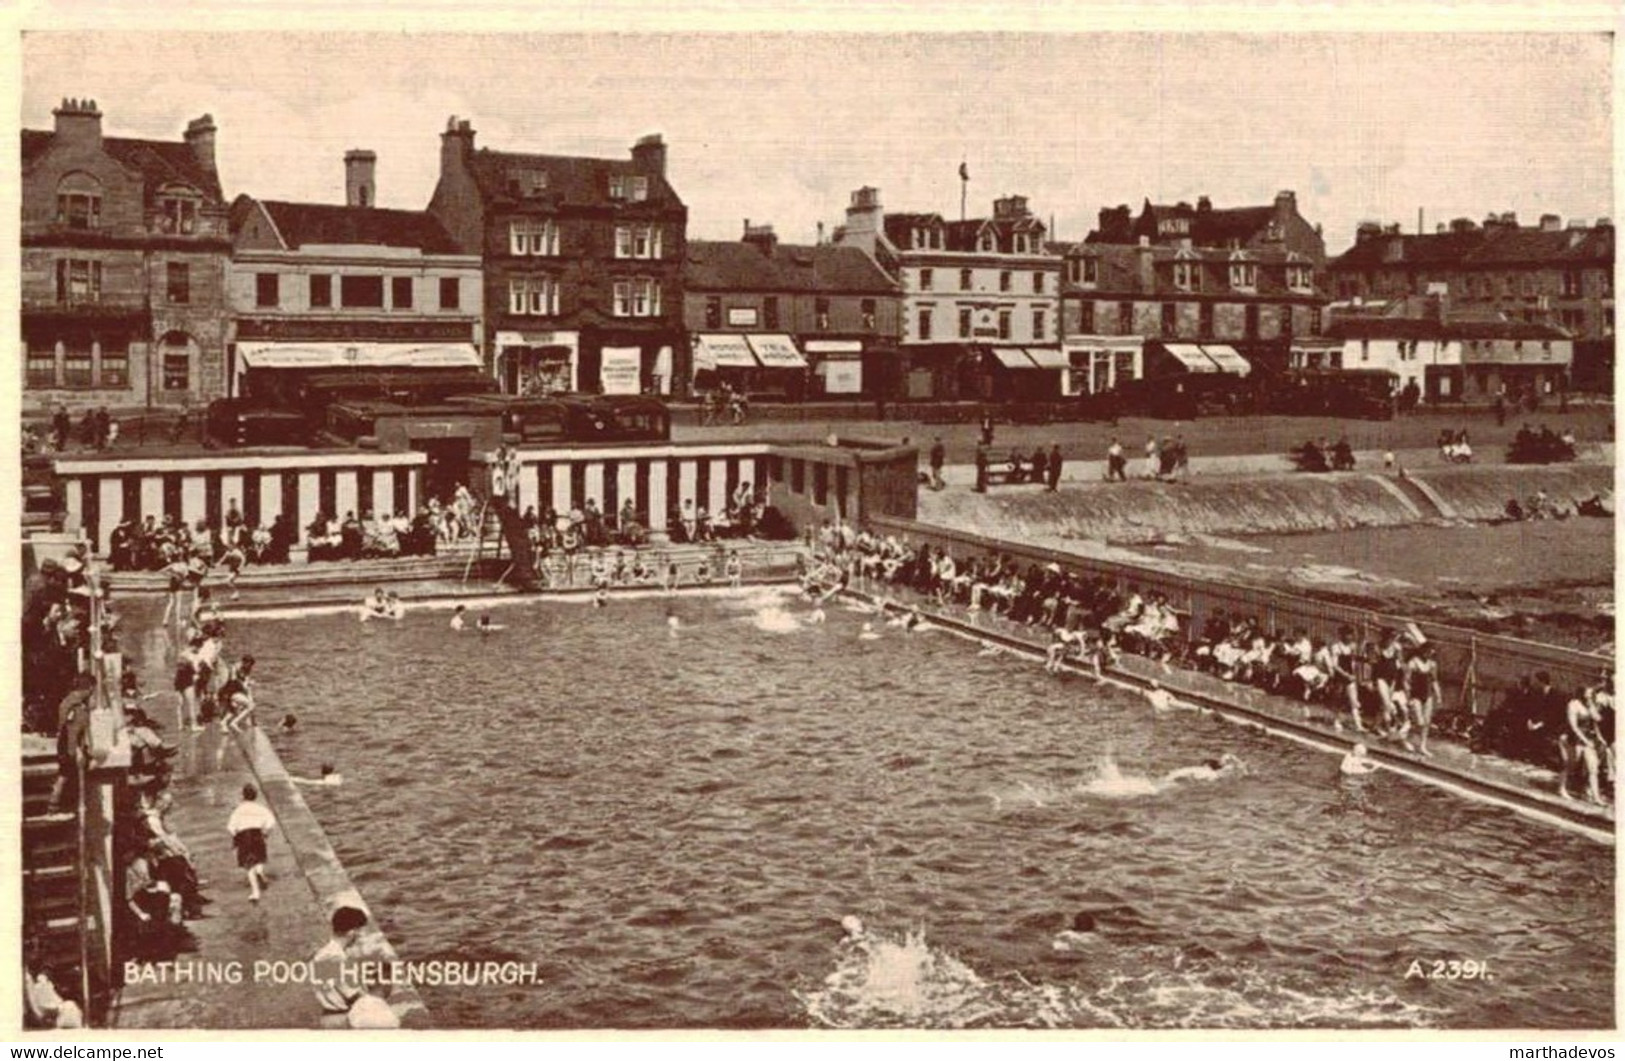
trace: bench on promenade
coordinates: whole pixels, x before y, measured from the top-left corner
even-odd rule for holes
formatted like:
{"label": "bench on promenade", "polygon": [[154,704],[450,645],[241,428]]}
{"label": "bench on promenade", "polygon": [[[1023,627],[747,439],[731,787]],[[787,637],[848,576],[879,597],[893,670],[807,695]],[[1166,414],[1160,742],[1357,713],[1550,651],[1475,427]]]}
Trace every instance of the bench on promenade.
{"label": "bench on promenade", "polygon": [[1013,468],[1001,467],[989,467],[985,473],[985,486],[1002,485],[1044,485],[1043,478],[1032,476],[1031,469],[1024,467],[1018,474]]}

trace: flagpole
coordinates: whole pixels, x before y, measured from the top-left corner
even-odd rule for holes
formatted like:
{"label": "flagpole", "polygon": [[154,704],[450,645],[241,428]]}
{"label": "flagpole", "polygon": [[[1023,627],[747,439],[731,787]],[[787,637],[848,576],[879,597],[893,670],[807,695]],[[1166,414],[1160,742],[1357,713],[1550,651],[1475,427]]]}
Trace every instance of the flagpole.
{"label": "flagpole", "polygon": [[959,173],[961,181],[961,210],[960,221],[964,222],[966,218],[966,197],[968,185],[968,172],[966,163],[963,159],[959,169]]}

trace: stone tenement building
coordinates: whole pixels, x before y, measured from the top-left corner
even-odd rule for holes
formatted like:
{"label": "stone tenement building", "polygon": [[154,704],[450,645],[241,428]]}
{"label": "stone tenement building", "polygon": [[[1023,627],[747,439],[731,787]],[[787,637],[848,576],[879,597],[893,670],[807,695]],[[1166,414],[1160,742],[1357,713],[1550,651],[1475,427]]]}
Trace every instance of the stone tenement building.
{"label": "stone tenement building", "polygon": [[1606,217],[1591,225],[1546,213],[1535,226],[1520,226],[1515,213],[1489,214],[1481,225],[1462,217],[1440,225],[1430,234],[1404,234],[1397,225],[1360,224],[1354,245],[1329,264],[1333,291],[1340,301],[1382,302],[1413,296],[1446,296],[1457,310],[1489,310],[1511,321],[1559,326],[1574,339],[1573,386],[1609,391],[1612,387],[1614,327],[1614,228]]}
{"label": "stone tenement building", "polygon": [[1184,202],[1165,207],[1147,202],[1137,219],[1123,206],[1101,210],[1099,227],[1066,253],[1063,293],[1063,340],[1073,379],[1068,393],[1096,393],[1128,379],[1144,378],[1146,344],[1172,351],[1168,365],[1187,364],[1192,371],[1214,371],[1213,359],[1194,344],[1210,344],[1226,371],[1246,371],[1250,362],[1285,368],[1295,344],[1313,343],[1324,327],[1323,310],[1329,300],[1323,283],[1324,244],[1319,230],[1298,214],[1294,192],[1282,191],[1271,205],[1215,210],[1205,196],[1194,207]]}
{"label": "stone tenement building", "polygon": [[486,350],[493,371],[507,392],[539,394],[560,391],[681,393],[690,376],[684,343],[682,286],[687,209],[666,179],[667,147],[657,134],[639,139],[626,159],[515,153],[475,147],[475,131],[467,120],[452,119],[442,135],[440,177],[429,207],[465,252],[483,259]]}
{"label": "stone tenement building", "polygon": [[226,209],[215,164],[216,127],[208,114],[190,122],[182,139],[174,141],[103,137],[101,113],[93,100],[65,100],[54,112],[55,129],[21,131],[21,275],[24,408],[90,404],[126,409],[202,402],[224,393],[226,322],[224,282],[230,251]]}
{"label": "stone tenement building", "polygon": [[685,321],[694,341],[696,376],[708,371],[746,392],[817,396],[863,395],[896,357],[901,288],[865,252],[853,246],[779,244],[771,225],[751,225],[747,219],[741,242],[689,241],[685,279]]}

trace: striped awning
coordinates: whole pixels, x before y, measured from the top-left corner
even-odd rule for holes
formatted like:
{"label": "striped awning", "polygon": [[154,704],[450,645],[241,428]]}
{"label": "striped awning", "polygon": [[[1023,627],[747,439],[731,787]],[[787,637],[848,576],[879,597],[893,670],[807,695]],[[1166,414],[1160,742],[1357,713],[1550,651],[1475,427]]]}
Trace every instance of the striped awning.
{"label": "striped awning", "polygon": [[1249,362],[1229,345],[1216,345],[1204,344],[1200,349],[1223,370],[1245,377],[1251,372],[1252,368]]}
{"label": "striped awning", "polygon": [[695,348],[694,367],[696,371],[711,370],[721,367],[754,368],[758,366],[744,335],[722,334],[701,334],[695,336]]}
{"label": "striped awning", "polygon": [[785,335],[749,335],[748,339],[751,349],[763,366],[771,368],[807,368],[807,362],[790,338]]}
{"label": "striped awning", "polygon": [[1006,369],[1032,369],[1037,367],[1021,348],[1009,347],[994,347],[989,351]]}
{"label": "striped awning", "polygon": [[1219,366],[1211,359],[1205,355],[1199,344],[1163,343],[1164,348],[1190,372],[1203,373],[1212,373],[1220,371]]}
{"label": "striped awning", "polygon": [[1026,353],[1040,369],[1066,369],[1070,367],[1069,357],[1059,349],[1051,347],[1030,347],[1025,349]]}

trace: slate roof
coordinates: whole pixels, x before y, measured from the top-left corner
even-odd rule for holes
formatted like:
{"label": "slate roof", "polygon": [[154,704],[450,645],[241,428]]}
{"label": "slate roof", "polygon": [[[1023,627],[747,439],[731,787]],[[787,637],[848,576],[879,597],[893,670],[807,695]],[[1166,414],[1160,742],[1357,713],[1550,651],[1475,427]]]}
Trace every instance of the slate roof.
{"label": "slate roof", "polygon": [[1477,228],[1468,232],[1414,235],[1408,234],[1379,235],[1360,242],[1332,261],[1331,269],[1356,270],[1428,265],[1488,268],[1516,265],[1550,265],[1557,266],[1606,263],[1613,261],[1614,239],[1612,226],[1550,230],[1528,227]]}
{"label": "slate roof", "polygon": [[539,201],[560,205],[581,206],[609,206],[619,202],[609,196],[608,178],[613,175],[648,177],[649,195],[646,202],[670,206],[682,205],[675,192],[662,177],[640,167],[631,158],[615,159],[575,156],[518,153],[481,148],[471,156],[470,167],[482,198],[487,202],[502,200],[525,202],[531,196],[514,200],[508,187],[509,175],[529,171],[546,173],[546,188],[533,198]]}
{"label": "slate roof", "polygon": [[[112,137],[102,137],[103,150],[123,164],[142,174],[150,197],[157,187],[165,183],[178,182],[197,188],[206,198],[218,204],[224,201],[217,174],[199,165],[190,145],[184,142]],[[21,161],[25,166],[48,151],[57,135],[51,130],[21,130]]]}
{"label": "slate roof", "polygon": [[[426,254],[458,254],[461,249],[436,218],[429,212],[266,200],[258,200],[259,204],[266,210],[289,249],[297,249],[307,244],[367,245],[414,248]],[[231,227],[234,234],[238,231],[253,200],[245,194],[232,205]]]}
{"label": "slate roof", "polygon": [[753,244],[737,241],[713,241],[689,240],[684,283],[690,291],[754,291],[896,295],[900,289],[862,249],[851,246],[827,245],[777,245],[770,257]]}

